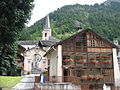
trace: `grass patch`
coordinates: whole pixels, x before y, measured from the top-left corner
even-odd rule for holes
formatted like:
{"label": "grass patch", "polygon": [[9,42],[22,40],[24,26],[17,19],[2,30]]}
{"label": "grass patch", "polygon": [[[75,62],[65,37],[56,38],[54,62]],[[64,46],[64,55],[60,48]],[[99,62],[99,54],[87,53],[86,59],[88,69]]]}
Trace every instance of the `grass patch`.
{"label": "grass patch", "polygon": [[20,80],[24,77],[18,76],[0,76],[0,87],[5,88],[11,88],[16,85],[16,84],[20,82]]}

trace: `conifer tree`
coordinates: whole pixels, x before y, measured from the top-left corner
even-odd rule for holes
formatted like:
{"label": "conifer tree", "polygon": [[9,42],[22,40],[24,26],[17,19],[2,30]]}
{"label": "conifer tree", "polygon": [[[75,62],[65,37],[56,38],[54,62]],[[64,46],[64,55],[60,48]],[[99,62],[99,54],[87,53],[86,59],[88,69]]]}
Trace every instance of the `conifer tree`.
{"label": "conifer tree", "polygon": [[14,73],[16,66],[15,58],[16,52],[16,41],[18,40],[19,34],[22,30],[22,29],[25,25],[26,22],[30,19],[31,11],[34,5],[33,4],[33,0],[0,0],[0,75],[4,72],[6,72],[12,74]]}

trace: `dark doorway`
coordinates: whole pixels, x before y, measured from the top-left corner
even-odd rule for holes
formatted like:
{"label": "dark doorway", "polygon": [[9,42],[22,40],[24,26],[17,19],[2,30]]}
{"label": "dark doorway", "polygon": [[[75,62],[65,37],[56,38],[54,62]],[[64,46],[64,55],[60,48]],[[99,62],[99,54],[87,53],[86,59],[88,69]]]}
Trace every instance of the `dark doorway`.
{"label": "dark doorway", "polygon": [[69,69],[64,69],[64,82],[68,82],[70,74],[69,73]]}

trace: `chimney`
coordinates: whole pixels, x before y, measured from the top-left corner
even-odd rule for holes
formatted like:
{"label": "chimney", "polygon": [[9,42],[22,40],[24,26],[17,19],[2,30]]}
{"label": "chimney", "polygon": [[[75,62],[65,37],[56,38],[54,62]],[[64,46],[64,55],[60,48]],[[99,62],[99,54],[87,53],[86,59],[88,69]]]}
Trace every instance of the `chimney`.
{"label": "chimney", "polygon": [[119,45],[118,40],[114,40],[113,42],[115,45]]}

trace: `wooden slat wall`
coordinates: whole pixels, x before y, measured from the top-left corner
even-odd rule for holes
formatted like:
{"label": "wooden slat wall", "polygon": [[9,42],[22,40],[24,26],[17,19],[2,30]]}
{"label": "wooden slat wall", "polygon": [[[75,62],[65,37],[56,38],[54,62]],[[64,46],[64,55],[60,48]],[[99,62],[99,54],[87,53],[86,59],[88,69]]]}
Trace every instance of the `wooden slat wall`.
{"label": "wooden slat wall", "polygon": [[96,53],[105,52],[112,52],[112,49],[110,48],[87,48],[88,52],[98,52]]}
{"label": "wooden slat wall", "polygon": [[[74,67],[71,67],[69,68],[70,72],[70,76],[77,76],[77,75],[77,73],[81,75],[78,75],[79,78],[82,75],[92,75],[92,74],[95,75],[95,74],[102,75],[104,76],[104,80],[108,83],[110,82],[114,83],[113,73],[112,60],[112,46],[108,43],[103,40],[99,37],[97,36],[93,33],[87,32],[88,33],[84,33],[71,38],[67,40],[63,43],[62,42],[63,50],[63,56],[69,56],[71,60],[72,58],[73,60],[73,62],[66,62],[70,64],[68,65],[74,65]],[[98,63],[93,67],[94,66],[90,67],[89,65],[93,63],[89,62],[93,60],[91,59],[98,61]],[[111,63],[111,67],[105,67],[104,62],[105,61],[110,61],[110,64],[106,64],[106,66],[109,66]],[[80,63],[78,62],[82,60],[82,58],[85,62],[86,60],[86,63]],[[76,73],[76,70],[81,70],[81,72],[78,72]],[[81,57],[79,61],[77,58],[77,57]],[[64,57],[63,60],[64,62]],[[82,72],[82,74],[80,73]]]}

